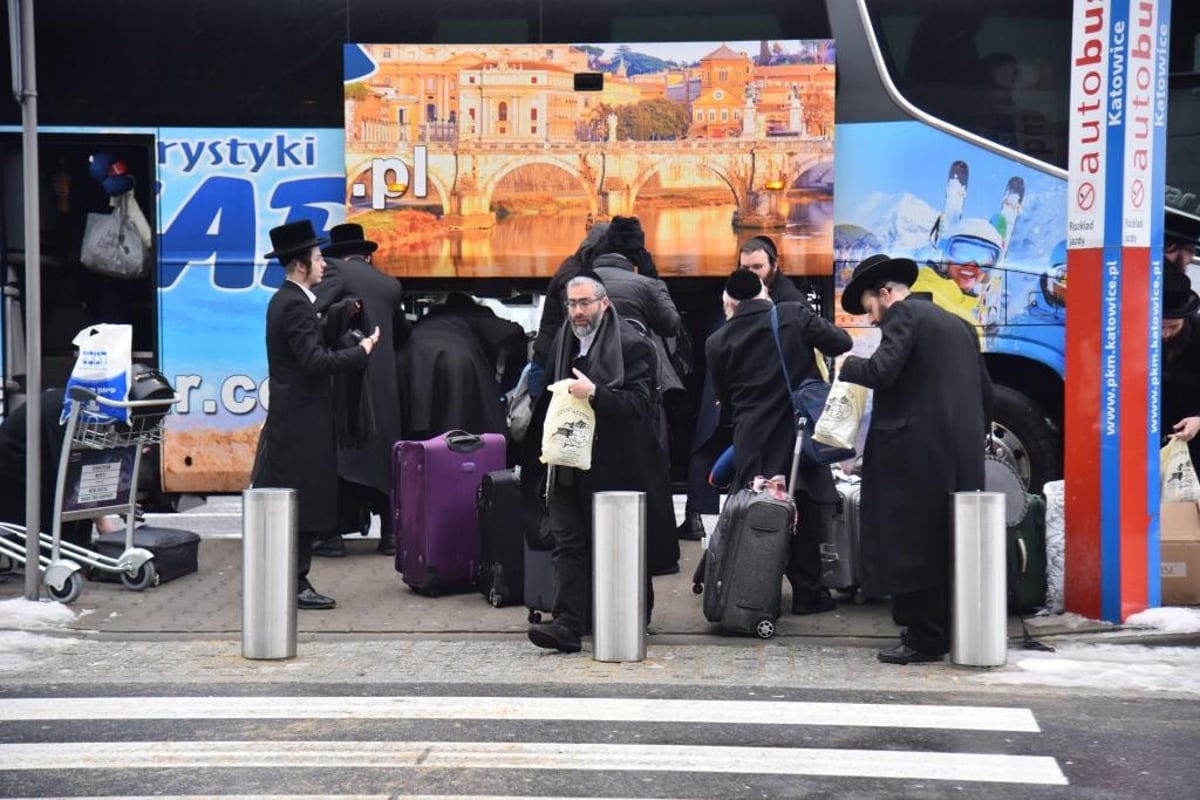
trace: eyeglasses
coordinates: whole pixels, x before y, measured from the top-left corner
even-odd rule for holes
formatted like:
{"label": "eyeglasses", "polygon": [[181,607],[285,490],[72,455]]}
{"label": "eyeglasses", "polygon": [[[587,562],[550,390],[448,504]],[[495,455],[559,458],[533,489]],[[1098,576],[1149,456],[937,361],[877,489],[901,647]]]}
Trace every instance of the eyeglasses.
{"label": "eyeglasses", "polygon": [[566,300],[566,307],[570,310],[580,309],[586,311],[596,304],[599,303],[601,298],[593,297],[594,298],[575,300]]}

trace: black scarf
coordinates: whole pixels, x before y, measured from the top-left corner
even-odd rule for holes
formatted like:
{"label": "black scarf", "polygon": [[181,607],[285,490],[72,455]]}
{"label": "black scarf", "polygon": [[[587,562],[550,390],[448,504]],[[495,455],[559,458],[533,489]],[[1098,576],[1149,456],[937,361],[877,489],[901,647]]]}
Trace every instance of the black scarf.
{"label": "black scarf", "polygon": [[[338,448],[351,449],[365,446],[375,435],[374,417],[369,393],[366,389],[366,369],[334,374],[333,382],[335,426]],[[357,297],[346,297],[332,304],[322,318],[324,344],[331,349],[341,349],[356,346],[364,336],[359,326],[365,326],[360,301]]]}

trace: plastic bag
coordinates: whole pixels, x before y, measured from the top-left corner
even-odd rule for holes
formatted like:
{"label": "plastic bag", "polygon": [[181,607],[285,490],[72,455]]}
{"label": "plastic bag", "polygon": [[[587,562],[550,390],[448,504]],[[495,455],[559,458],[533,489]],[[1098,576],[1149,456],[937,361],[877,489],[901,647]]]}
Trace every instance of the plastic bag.
{"label": "plastic bag", "polygon": [[[132,326],[125,324],[100,324],[83,329],[72,341],[79,353],[67,385],[67,395],[60,421],[65,423],[70,413],[70,389],[76,386],[84,388],[101,397],[115,401],[126,402],[128,398],[132,360]],[[92,400],[83,404],[80,411],[81,419],[99,423],[115,421],[128,423],[129,409],[114,408]]]}
{"label": "plastic bag", "polygon": [[541,462],[548,464],[585,470],[590,470],[592,445],[595,429],[595,414],[589,401],[573,397],[566,389],[575,379],[563,379],[547,387],[551,394],[543,432]]}
{"label": "plastic bag", "polygon": [[1167,503],[1180,502],[1194,502],[1200,499],[1200,484],[1191,461],[1187,442],[1173,436],[1160,452],[1161,502]]}
{"label": "plastic bag", "polygon": [[824,408],[814,427],[812,437],[815,442],[835,448],[853,451],[856,446],[862,419],[867,399],[867,389],[862,386],[835,379],[832,385]]}
{"label": "plastic bag", "polygon": [[[147,249],[140,226],[130,217],[129,203],[133,197],[122,196],[109,214],[89,213],[82,242],[80,260],[84,266],[100,274],[123,279],[137,279],[145,276],[147,263]],[[141,216],[140,209],[134,200],[133,205]],[[144,215],[140,221],[145,225]]]}
{"label": "plastic bag", "polygon": [[1045,483],[1043,490],[1046,504],[1045,517],[1047,591],[1045,610],[1046,614],[1062,614],[1065,608],[1065,531],[1064,508],[1065,485],[1063,480]]}
{"label": "plastic bag", "polygon": [[506,396],[506,424],[512,441],[517,442],[523,441],[531,422],[533,405],[529,389],[529,381],[531,364],[526,364],[520,376],[517,384]]}

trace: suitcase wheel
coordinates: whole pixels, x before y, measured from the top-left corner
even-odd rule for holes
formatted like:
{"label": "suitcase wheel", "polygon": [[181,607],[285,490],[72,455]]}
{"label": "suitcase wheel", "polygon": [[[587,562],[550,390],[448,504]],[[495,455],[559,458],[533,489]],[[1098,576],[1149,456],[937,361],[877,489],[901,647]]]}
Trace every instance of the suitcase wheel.
{"label": "suitcase wheel", "polygon": [[495,608],[499,608],[503,605],[504,597],[494,588],[489,591],[488,597],[488,601],[491,606]]}
{"label": "suitcase wheel", "polygon": [[776,632],[776,626],[774,621],[768,618],[763,618],[758,621],[755,628],[755,632],[758,637],[762,639],[768,639],[773,637]]}
{"label": "suitcase wheel", "polygon": [[693,583],[692,588],[693,594],[699,595],[703,593],[703,583]]}
{"label": "suitcase wheel", "polygon": [[527,619],[530,624],[540,624],[542,620],[542,615],[538,611],[530,609]]}

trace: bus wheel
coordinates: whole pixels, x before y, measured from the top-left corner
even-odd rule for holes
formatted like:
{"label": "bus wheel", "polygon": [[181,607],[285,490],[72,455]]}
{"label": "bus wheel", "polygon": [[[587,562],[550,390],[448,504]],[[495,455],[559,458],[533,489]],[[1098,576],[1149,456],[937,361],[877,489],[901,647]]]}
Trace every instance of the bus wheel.
{"label": "bus wheel", "polygon": [[1003,385],[995,385],[992,430],[994,449],[993,454],[1014,468],[1030,492],[1039,493],[1046,482],[1062,478],[1062,443],[1060,434],[1037,403],[1019,391]]}

